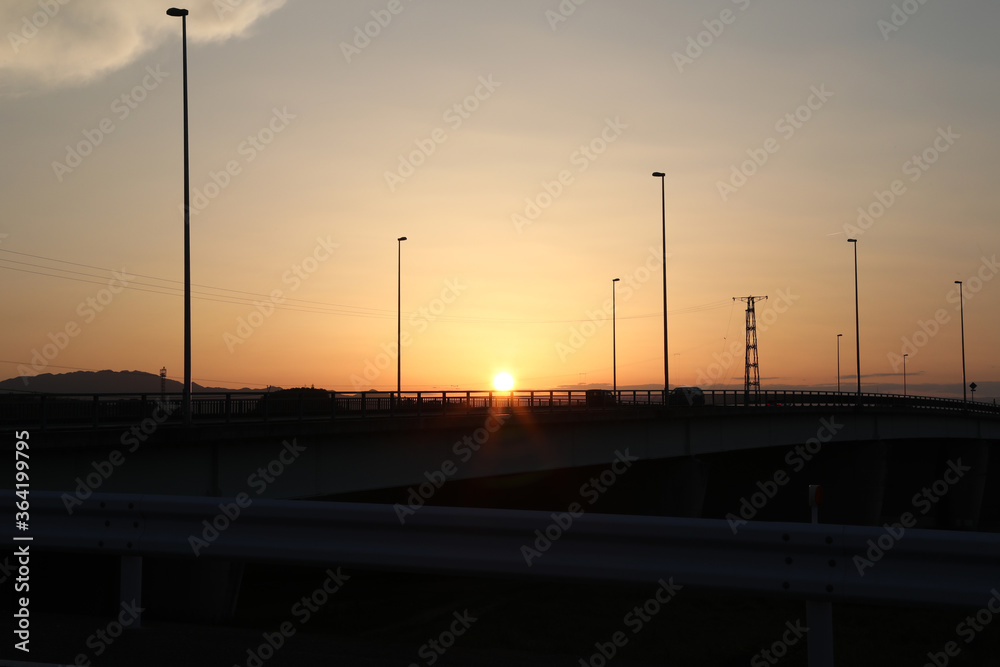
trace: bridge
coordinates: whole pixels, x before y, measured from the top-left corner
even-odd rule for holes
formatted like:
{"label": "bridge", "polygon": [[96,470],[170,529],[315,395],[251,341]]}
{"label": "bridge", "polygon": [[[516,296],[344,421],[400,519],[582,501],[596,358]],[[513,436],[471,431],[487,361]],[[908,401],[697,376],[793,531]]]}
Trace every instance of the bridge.
{"label": "bridge", "polygon": [[[43,561],[69,573],[52,585],[53,593],[86,586],[88,563],[117,580],[121,603],[147,599],[151,611],[213,622],[229,619],[239,601],[245,563],[259,561],[279,572],[285,564],[487,574],[505,577],[650,582],[667,575],[696,590],[734,590],[807,602],[810,661],[818,666],[834,645],[831,605],[859,602],[977,607],[997,580],[1000,479],[989,455],[1000,440],[1000,411],[994,405],[949,399],[878,394],[765,391],[705,391],[703,406],[674,402],[663,391],[578,391],[219,394],[194,396],[192,425],[181,423],[179,395],[63,395],[3,397],[0,420],[31,444],[32,529]],[[818,510],[822,525],[810,526],[806,487],[821,483],[827,499]]]}
{"label": "bridge", "polygon": [[[774,488],[821,482],[827,487],[831,521],[876,526],[883,515],[944,474],[951,460],[970,467],[967,480],[926,518],[935,525],[970,527],[979,525],[996,485],[996,466],[989,466],[989,451],[1000,439],[1000,407],[942,398],[866,393],[707,390],[702,405],[687,405],[662,391],[346,392],[306,392],[199,394],[192,400],[192,426],[180,423],[180,395],[15,395],[0,401],[0,420],[11,427],[32,432],[34,452],[44,452],[47,465],[34,471],[33,488],[66,492],[81,500],[92,492],[234,497],[240,493],[271,499],[323,498],[485,506],[531,508],[564,505],[586,481],[627,455],[630,482],[600,497],[614,511],[693,517],[739,515],[786,520],[802,519],[802,503],[775,497]],[[765,488],[768,508],[745,507]]]}

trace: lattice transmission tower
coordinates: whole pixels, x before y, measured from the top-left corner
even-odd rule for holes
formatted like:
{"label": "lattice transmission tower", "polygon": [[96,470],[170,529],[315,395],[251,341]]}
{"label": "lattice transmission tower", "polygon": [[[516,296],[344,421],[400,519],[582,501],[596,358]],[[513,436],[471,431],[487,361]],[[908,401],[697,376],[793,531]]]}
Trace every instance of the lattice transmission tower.
{"label": "lattice transmission tower", "polygon": [[746,316],[746,342],[745,365],[745,381],[744,385],[745,395],[745,402],[749,403],[751,390],[753,391],[755,398],[759,398],[760,384],[755,313],[755,301],[766,300],[767,296],[751,296],[745,297],[733,297],[734,301],[738,299],[747,303]]}

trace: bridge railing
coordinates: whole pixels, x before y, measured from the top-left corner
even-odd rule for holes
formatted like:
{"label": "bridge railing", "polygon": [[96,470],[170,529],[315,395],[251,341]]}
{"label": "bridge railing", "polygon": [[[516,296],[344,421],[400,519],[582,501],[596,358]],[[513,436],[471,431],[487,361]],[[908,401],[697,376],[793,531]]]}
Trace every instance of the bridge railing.
{"label": "bridge railing", "polygon": [[[692,401],[678,393],[664,394],[663,390],[528,390],[506,391],[329,392],[321,390],[292,390],[272,392],[242,392],[198,393],[192,396],[192,422],[201,423],[348,419],[466,414],[492,410],[583,411],[662,409],[665,403],[672,410],[708,410],[716,408],[773,409],[777,410],[807,407],[876,408],[947,411],[980,414],[1000,414],[1000,407],[992,403],[965,401],[958,399],[873,393],[765,390],[758,393],[728,390],[706,390]],[[54,428],[115,426],[135,424],[148,420],[157,423],[181,421],[181,394],[130,394],[0,394],[0,423],[13,427]]]}

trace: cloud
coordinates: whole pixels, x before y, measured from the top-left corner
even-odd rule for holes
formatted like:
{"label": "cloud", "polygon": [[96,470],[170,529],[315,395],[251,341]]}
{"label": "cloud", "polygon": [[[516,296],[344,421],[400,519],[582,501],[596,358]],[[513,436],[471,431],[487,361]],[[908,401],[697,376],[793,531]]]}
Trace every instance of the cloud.
{"label": "cloud", "polygon": [[[169,0],[39,0],[5,0],[0,7],[0,18],[5,44],[0,46],[0,91],[7,96],[46,91],[55,88],[83,83],[125,66],[170,39],[178,39],[180,32],[179,19],[166,16]],[[282,7],[287,0],[177,0],[191,12],[188,21],[188,38],[192,43],[224,40],[245,35],[256,21]]]}

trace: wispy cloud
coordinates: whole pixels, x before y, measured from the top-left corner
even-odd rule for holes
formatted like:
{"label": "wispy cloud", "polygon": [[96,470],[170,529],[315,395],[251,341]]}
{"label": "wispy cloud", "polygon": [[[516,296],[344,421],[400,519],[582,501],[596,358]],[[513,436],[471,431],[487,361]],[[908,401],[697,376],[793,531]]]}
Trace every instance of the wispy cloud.
{"label": "wispy cloud", "polygon": [[[41,92],[62,86],[80,84],[127,65],[179,33],[179,21],[166,16],[165,11],[169,4],[163,0],[132,0],[127,3],[116,0],[5,0],[0,7],[0,18],[5,44],[0,47],[0,92],[7,96]],[[220,41],[245,35],[255,22],[283,6],[287,0],[179,0],[180,5],[189,9],[188,36],[192,42]]]}

